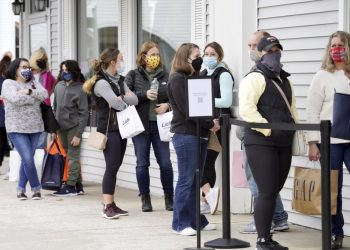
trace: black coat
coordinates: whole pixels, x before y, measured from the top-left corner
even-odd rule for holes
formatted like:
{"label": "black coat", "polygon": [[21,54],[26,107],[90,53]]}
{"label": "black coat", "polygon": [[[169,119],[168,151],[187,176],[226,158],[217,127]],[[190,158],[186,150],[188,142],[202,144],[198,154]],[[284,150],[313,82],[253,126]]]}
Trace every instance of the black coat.
{"label": "black coat", "polygon": [[[150,83],[144,70],[144,69],[139,67],[139,68],[129,71],[124,80],[127,85],[131,91],[133,91],[138,98],[138,104],[136,107],[137,110],[146,132],[148,131],[149,125],[149,111],[150,101],[147,97],[147,92],[150,88]],[[167,92],[168,73],[164,71],[160,71],[155,77],[159,83],[158,92],[157,103],[168,103],[169,100]]]}

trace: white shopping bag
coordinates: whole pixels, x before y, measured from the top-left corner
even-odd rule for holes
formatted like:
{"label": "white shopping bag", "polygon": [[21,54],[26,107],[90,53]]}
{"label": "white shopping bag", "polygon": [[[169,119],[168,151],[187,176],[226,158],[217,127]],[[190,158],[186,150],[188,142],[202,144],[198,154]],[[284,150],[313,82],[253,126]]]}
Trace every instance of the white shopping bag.
{"label": "white shopping bag", "polygon": [[170,132],[171,122],[171,121],[173,117],[173,111],[170,111],[165,113],[157,115],[157,122],[158,130],[161,142],[162,141],[169,142],[174,134]]}
{"label": "white shopping bag", "polygon": [[[13,181],[14,182],[18,181],[19,177],[19,173],[21,162],[21,158],[17,151],[16,150],[12,150],[10,151],[9,168],[9,181]],[[45,152],[44,149],[36,149],[34,157],[36,167],[39,180],[41,179],[42,169],[42,165]]]}
{"label": "white shopping bag", "polygon": [[141,120],[134,105],[130,106],[124,110],[123,111],[117,112],[117,118],[119,130],[120,134],[123,139],[128,138],[130,138],[139,134],[143,132],[144,128]]}

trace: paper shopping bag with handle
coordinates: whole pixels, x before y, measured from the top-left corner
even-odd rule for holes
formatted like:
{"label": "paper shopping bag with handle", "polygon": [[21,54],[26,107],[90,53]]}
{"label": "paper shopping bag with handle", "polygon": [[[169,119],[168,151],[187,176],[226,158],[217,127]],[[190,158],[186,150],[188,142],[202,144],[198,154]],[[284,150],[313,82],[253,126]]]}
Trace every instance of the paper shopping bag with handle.
{"label": "paper shopping bag with handle", "polygon": [[[292,209],[293,209],[303,214],[312,215],[321,215],[321,170],[319,169],[313,168],[295,167],[295,172],[293,194],[292,205]],[[331,170],[330,184],[331,198],[331,214],[334,215],[336,214],[337,203],[338,185],[338,170]]]}

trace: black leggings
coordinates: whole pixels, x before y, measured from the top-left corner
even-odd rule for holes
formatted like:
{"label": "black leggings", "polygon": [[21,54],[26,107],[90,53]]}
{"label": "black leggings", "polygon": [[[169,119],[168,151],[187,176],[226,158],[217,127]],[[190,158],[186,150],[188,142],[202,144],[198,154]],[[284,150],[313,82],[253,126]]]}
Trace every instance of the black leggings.
{"label": "black leggings", "polygon": [[[207,151],[205,163],[203,170],[201,181],[201,187],[205,185],[207,183],[209,183],[210,187],[213,188],[215,184],[216,180],[216,176],[215,165],[216,160],[219,154],[220,153],[213,150],[208,149]],[[220,130],[216,132],[216,134],[221,145],[221,130]]]}
{"label": "black leggings", "polygon": [[8,150],[8,144],[6,131],[5,127],[0,127],[0,166],[1,166],[5,155]]}
{"label": "black leggings", "polygon": [[254,217],[259,239],[260,238],[267,238],[270,233],[271,224],[275,206],[275,201],[278,194],[283,187],[288,175],[290,169],[292,154],[291,146],[287,147],[277,147],[262,145],[246,145],[245,147],[249,164],[254,178],[258,187],[259,193],[254,210]]}
{"label": "black leggings", "polygon": [[127,140],[121,138],[119,131],[115,131],[111,132],[108,132],[108,138],[106,148],[103,152],[106,164],[106,169],[103,178],[102,186],[102,190],[103,194],[107,194],[112,195],[115,193],[116,180],[116,176],[119,169],[123,161],[127,144]]}

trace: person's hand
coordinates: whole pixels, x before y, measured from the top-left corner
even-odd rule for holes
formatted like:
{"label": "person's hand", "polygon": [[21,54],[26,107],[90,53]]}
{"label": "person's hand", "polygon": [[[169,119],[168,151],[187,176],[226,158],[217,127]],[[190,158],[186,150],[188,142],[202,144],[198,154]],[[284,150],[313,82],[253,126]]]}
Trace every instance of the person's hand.
{"label": "person's hand", "polygon": [[78,137],[74,136],[71,142],[71,144],[73,147],[78,146],[79,146],[81,139]]}
{"label": "person's hand", "polygon": [[156,113],[157,114],[161,114],[165,113],[168,109],[169,107],[167,103],[160,103],[162,104],[157,104],[155,109],[154,109]]}
{"label": "person's hand", "polygon": [[314,144],[309,144],[309,154],[308,152],[309,160],[312,161],[317,161],[319,160],[321,155],[320,154],[319,148],[318,148],[316,143],[312,143]]}
{"label": "person's hand", "polygon": [[152,89],[148,90],[147,91],[147,97],[148,99],[153,101],[157,99],[158,92],[154,90],[150,90]]}
{"label": "person's hand", "polygon": [[20,95],[29,95],[29,89],[21,89],[16,92]]}
{"label": "person's hand", "polygon": [[214,122],[214,126],[210,129],[210,131],[215,132],[216,132],[221,129],[219,119],[214,119],[213,122]]}
{"label": "person's hand", "polygon": [[128,96],[129,97],[134,95],[132,91],[131,92],[130,90],[126,92],[124,96]]}

